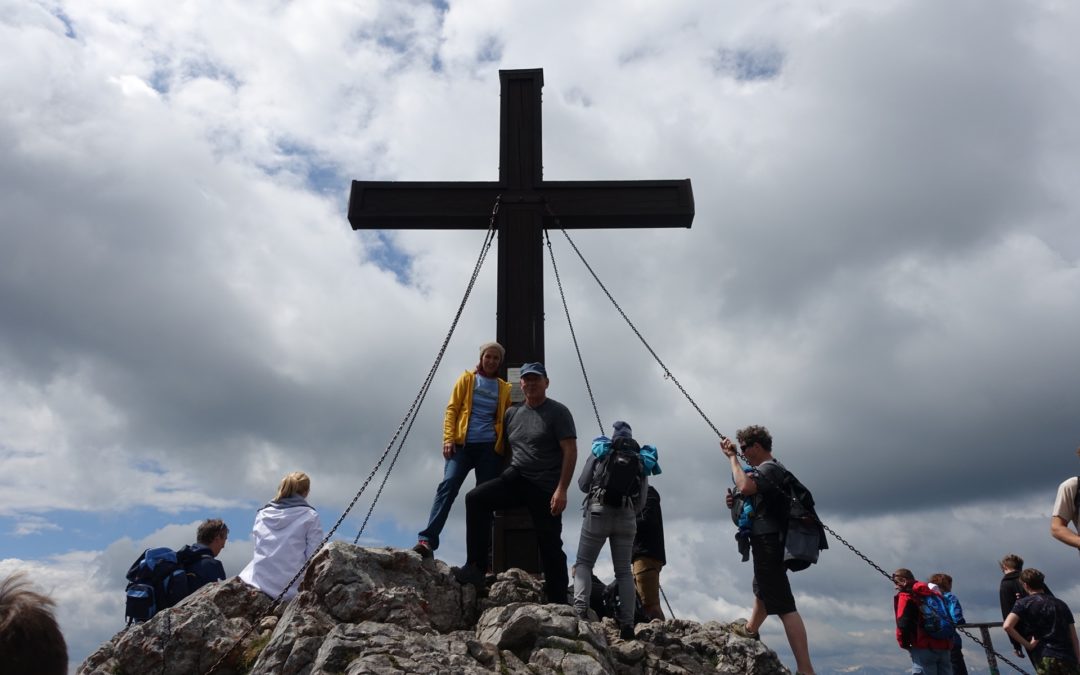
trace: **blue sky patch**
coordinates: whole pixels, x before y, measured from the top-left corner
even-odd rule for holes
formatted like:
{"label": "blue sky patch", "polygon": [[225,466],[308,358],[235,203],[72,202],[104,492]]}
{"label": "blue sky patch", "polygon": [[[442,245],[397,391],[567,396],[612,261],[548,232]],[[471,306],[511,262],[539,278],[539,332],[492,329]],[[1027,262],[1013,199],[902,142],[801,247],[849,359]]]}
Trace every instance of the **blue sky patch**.
{"label": "blue sky patch", "polygon": [[65,32],[65,37],[72,39],[77,37],[72,20],[60,9],[55,9],[51,14],[64,24]]}
{"label": "blue sky patch", "polygon": [[165,68],[158,67],[153,71],[149,79],[148,83],[154,90],[163,95],[167,95],[170,88],[170,72]]}
{"label": "blue sky patch", "polygon": [[[238,532],[247,533],[253,522],[255,509],[262,504],[250,508],[212,509],[188,509],[175,514],[147,507],[132,508],[121,511],[85,511],[63,510],[35,514],[0,517],[0,558],[40,559],[73,551],[103,550],[115,541],[127,537],[137,541],[170,524],[186,523],[218,516]],[[195,533],[192,529],[190,540],[195,541]],[[163,542],[163,546],[174,542]]]}
{"label": "blue sky patch", "polygon": [[712,63],[714,71],[720,74],[731,76],[740,81],[753,81],[773,79],[779,75],[783,66],[784,56],[780,51],[774,48],[752,49],[730,49],[722,48],[717,50]]}
{"label": "blue sky patch", "polygon": [[367,248],[368,260],[374,263],[381,269],[392,272],[395,276],[398,282],[404,285],[408,285],[411,262],[411,257],[396,246],[394,241],[390,234],[384,231],[374,230],[372,233],[377,241]]}
{"label": "blue sky patch", "polygon": [[493,63],[501,61],[503,50],[503,45],[497,36],[491,35],[481,44],[478,50],[476,58],[479,63]]}
{"label": "blue sky patch", "polygon": [[182,74],[185,79],[193,79],[204,78],[224,82],[234,89],[240,86],[241,83],[238,77],[232,72],[207,59],[192,59],[184,62],[182,68]]}
{"label": "blue sky patch", "polygon": [[[304,176],[306,188],[314,192],[325,195],[341,194],[343,186],[349,185],[350,181],[341,174],[336,165],[323,162],[318,152],[300,142],[282,141],[277,144],[278,151],[290,161],[289,169],[295,174]],[[271,171],[264,168],[268,173],[275,174],[280,169]]]}

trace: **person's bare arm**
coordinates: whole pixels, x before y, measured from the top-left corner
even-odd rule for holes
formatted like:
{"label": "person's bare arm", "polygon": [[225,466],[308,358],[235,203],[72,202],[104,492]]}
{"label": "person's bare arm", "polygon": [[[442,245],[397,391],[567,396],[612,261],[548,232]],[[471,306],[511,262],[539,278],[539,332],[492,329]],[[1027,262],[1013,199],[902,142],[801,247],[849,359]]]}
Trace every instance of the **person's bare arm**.
{"label": "person's bare arm", "polygon": [[728,457],[731,464],[731,472],[736,485],[736,489],[744,496],[750,496],[756,494],[758,490],[756,482],[748,477],[743,469],[738,457],[736,447],[733,441],[729,438],[724,437],[721,443],[721,449],[725,456]]}
{"label": "person's bare arm", "polygon": [[563,458],[559,483],[551,499],[550,506],[552,515],[559,515],[565,510],[567,503],[567,490],[576,466],[577,450],[575,437],[560,440],[559,444],[563,454]]}
{"label": "person's bare arm", "polygon": [[1069,528],[1067,522],[1059,516],[1052,516],[1050,530],[1052,536],[1066,545],[1075,548],[1080,548],[1080,535]]}
{"label": "person's bare arm", "polygon": [[1004,621],[1003,628],[1010,638],[1022,645],[1031,652],[1036,646],[1038,641],[1033,638],[1029,640],[1015,629],[1019,622],[1019,616],[1014,613],[1010,613]]}

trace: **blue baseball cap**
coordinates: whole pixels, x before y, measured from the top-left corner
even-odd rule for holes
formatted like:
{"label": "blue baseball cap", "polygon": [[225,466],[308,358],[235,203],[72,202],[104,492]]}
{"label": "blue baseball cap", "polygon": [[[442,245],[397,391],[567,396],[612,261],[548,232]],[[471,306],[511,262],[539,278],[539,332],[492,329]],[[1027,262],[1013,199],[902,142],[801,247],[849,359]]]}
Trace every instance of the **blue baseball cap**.
{"label": "blue baseball cap", "polygon": [[519,377],[523,377],[529,374],[536,374],[541,376],[547,378],[547,375],[545,367],[541,362],[530,362],[522,365],[519,373]]}

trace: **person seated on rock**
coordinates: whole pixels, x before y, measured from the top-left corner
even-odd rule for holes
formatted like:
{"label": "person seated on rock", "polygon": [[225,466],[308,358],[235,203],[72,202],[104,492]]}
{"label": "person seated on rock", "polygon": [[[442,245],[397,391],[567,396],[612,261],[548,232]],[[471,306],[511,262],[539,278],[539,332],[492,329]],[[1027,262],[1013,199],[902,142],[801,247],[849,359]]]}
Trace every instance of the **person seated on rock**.
{"label": "person seated on rock", "polygon": [[229,531],[227,526],[221,519],[209,519],[202,522],[197,530],[197,542],[177,551],[177,559],[187,572],[188,578],[188,592],[192,593],[206,584],[224,580],[226,576],[222,562],[216,559],[225,546]]}
{"label": "person seated on rock", "polygon": [[0,582],[0,671],[6,675],[66,675],[68,668],[68,659],[66,643],[52,612],[53,600],[30,589],[30,584],[23,573],[17,572]]}
{"label": "person seated on rock", "polygon": [[272,597],[288,601],[296,595],[299,583],[298,572],[320,546],[324,536],[317,511],[306,502],[310,489],[310,477],[302,472],[291,472],[283,478],[274,499],[258,511],[253,528],[254,558],[238,575],[243,581]]}

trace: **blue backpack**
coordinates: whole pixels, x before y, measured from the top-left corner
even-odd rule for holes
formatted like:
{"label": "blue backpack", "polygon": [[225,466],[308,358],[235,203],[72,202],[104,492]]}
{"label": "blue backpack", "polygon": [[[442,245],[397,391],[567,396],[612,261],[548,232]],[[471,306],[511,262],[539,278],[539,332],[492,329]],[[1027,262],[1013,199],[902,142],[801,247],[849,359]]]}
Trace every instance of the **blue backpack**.
{"label": "blue backpack", "polygon": [[172,606],[188,595],[188,583],[186,571],[178,561],[175,551],[163,547],[146,549],[131,566],[126,576],[129,582],[126,588],[126,612],[127,624],[147,621],[159,611]]}
{"label": "blue backpack", "polygon": [[951,592],[945,592],[943,594],[950,618],[955,625],[961,625],[966,623],[958,598]]}
{"label": "blue backpack", "polygon": [[930,637],[936,639],[953,639],[956,635],[955,624],[944,597],[939,593],[931,592],[931,594],[915,596],[920,614],[920,623],[924,632]]}

